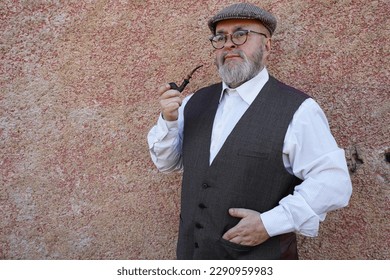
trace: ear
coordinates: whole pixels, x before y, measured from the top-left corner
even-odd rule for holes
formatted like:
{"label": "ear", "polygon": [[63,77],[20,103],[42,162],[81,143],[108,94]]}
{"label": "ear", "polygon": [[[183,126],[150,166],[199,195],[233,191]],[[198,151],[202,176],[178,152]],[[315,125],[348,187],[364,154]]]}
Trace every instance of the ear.
{"label": "ear", "polygon": [[262,46],[263,50],[263,64],[265,65],[267,62],[268,58],[270,55],[271,51],[272,39],[270,38],[264,38],[264,40],[266,40]]}
{"label": "ear", "polygon": [[272,38],[268,38],[265,40],[267,40],[264,45],[265,47],[265,51],[267,51],[269,53],[271,50],[272,42]]}

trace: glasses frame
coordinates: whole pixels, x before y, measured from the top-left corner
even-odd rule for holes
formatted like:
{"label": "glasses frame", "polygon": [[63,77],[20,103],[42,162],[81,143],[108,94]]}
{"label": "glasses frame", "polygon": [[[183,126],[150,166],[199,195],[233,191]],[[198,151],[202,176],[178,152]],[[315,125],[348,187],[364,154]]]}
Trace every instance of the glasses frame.
{"label": "glasses frame", "polygon": [[[251,30],[247,30],[241,29],[232,33],[222,34],[211,35],[209,39],[212,45],[215,49],[222,49],[224,48],[227,41],[228,35],[230,35],[230,39],[234,45],[239,46],[240,46],[246,43],[248,39],[248,34],[251,33],[252,33],[264,36],[265,38],[269,38],[268,37],[266,34],[259,32]],[[234,39],[233,35],[238,32],[244,32],[246,37],[244,42],[242,43],[237,44],[234,40]],[[217,47],[213,44],[215,43],[214,38],[218,36],[223,36],[225,42],[224,43],[220,48]]]}

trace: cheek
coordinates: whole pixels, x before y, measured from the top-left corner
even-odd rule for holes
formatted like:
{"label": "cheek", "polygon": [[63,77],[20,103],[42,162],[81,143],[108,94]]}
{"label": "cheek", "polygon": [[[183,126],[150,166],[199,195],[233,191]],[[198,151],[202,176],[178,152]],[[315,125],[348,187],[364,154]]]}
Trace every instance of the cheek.
{"label": "cheek", "polygon": [[219,51],[215,51],[214,56],[215,54],[215,63],[218,67],[219,66],[223,64],[223,52],[218,50]]}

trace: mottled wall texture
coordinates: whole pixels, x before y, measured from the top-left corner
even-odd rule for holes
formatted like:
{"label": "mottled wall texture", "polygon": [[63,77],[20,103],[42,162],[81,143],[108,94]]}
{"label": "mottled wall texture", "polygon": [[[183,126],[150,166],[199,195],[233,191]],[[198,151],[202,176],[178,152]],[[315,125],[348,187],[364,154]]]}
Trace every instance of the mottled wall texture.
{"label": "mottled wall texture", "polygon": [[[156,90],[162,83],[181,80],[195,65],[206,65],[194,75],[186,94],[204,85],[218,81],[213,60],[213,51],[208,40],[207,20],[214,13],[234,1],[210,0],[193,1],[169,0],[84,0],[1,0],[0,8],[0,259],[174,259],[180,201],[180,174],[163,175],[157,172],[149,157],[146,134],[157,119],[159,108]],[[331,128],[340,146],[346,150],[354,189],[348,208],[330,213],[321,226],[319,238],[298,237],[301,259],[389,259],[390,245],[389,213],[390,147],[389,139],[390,107],[389,79],[390,53],[389,26],[390,5],[388,0],[369,1],[363,0],[265,0],[252,2],[273,11],[279,22],[274,38],[273,53],[267,69],[281,80],[310,94],[319,102],[328,116]]]}

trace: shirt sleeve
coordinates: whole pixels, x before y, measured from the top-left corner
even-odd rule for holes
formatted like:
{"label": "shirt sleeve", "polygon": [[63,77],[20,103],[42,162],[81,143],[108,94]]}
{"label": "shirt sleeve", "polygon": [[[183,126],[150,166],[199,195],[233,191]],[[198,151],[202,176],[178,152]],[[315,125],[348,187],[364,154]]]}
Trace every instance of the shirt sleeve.
{"label": "shirt sleeve", "polygon": [[345,158],[344,150],[339,148],[330,131],[327,119],[323,111],[313,99],[307,99],[296,112],[289,126],[285,137],[283,149],[283,159],[287,170],[302,180],[301,184],[295,187],[293,194],[283,198],[275,208],[261,214],[262,221],[269,235],[273,236],[294,231],[306,236],[317,236],[320,222],[324,220],[327,212],[347,206],[352,192],[352,186]]}
{"label": "shirt sleeve", "polygon": [[183,111],[186,104],[190,97],[190,95],[183,100],[182,105],[179,109],[179,116],[177,121],[165,121],[160,113],[157,123],[149,132],[147,137],[150,155],[152,160],[157,168],[160,172],[169,173],[175,171],[182,170],[182,150],[183,128]]}

